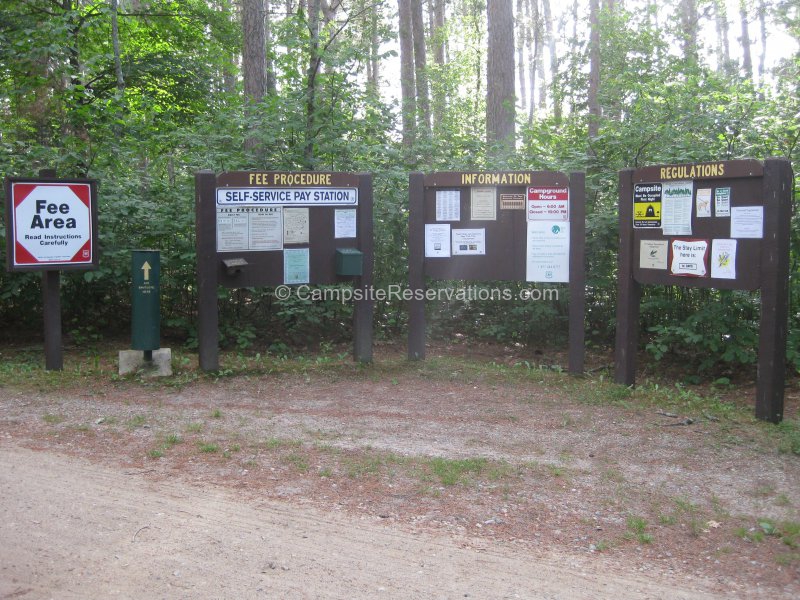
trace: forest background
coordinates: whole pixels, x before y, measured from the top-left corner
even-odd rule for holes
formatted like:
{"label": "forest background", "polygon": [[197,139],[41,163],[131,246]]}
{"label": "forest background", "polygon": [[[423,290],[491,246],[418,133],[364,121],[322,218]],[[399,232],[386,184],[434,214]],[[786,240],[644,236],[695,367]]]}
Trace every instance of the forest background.
{"label": "forest background", "polygon": [[[61,177],[93,177],[100,181],[100,269],[62,275],[64,331],[75,344],[128,335],[131,249],[161,249],[162,322],[165,335],[191,347],[197,342],[194,231],[194,173],[198,170],[321,170],[374,172],[376,259],[376,287],[406,283],[409,171],[542,169],[587,172],[587,340],[594,347],[613,345],[616,298],[618,170],[648,164],[787,157],[800,174],[800,4],[795,0],[667,0],[576,0],[556,6],[543,0],[0,0],[0,174],[31,177],[43,168],[54,168]],[[722,377],[754,367],[760,306],[758,293],[647,286],[641,314],[644,347],[657,360],[679,354],[692,378]],[[335,301],[276,300],[269,289],[220,290],[220,326],[225,345],[284,354],[312,345],[337,343],[349,339],[352,307]],[[568,296],[565,289],[558,302],[455,301],[428,303],[430,335],[446,340],[460,333],[473,339],[540,347],[565,343]],[[35,273],[0,273],[0,328],[4,340],[41,336],[41,277]],[[795,184],[791,253],[791,294],[788,360],[793,371],[800,371],[800,233]],[[392,299],[376,304],[376,335],[392,339],[405,333],[406,306]],[[0,260],[4,261],[6,228],[0,229]]]}

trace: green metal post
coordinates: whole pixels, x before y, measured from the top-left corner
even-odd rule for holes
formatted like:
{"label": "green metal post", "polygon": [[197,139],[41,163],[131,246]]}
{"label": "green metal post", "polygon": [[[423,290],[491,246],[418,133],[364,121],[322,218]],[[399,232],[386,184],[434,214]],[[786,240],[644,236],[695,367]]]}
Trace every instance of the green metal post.
{"label": "green metal post", "polygon": [[131,289],[132,305],[132,350],[143,350],[145,360],[152,361],[152,351],[160,349],[160,252],[156,250],[133,250],[132,255],[132,285]]}

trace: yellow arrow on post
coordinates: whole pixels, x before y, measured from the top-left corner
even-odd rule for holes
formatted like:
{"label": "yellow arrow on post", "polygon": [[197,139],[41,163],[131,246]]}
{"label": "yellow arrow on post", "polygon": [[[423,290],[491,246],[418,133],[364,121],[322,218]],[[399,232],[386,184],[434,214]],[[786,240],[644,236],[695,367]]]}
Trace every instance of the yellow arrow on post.
{"label": "yellow arrow on post", "polygon": [[152,268],[146,260],[142,265],[142,269],[144,273],[144,281],[147,282],[149,281],[149,277],[151,268]]}

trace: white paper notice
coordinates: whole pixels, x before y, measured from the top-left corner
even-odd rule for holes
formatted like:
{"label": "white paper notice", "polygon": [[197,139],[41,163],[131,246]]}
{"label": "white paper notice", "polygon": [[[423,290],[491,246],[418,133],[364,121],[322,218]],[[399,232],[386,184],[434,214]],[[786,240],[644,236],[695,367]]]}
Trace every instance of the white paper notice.
{"label": "white paper notice", "polygon": [[703,217],[711,217],[711,188],[705,188],[696,190],[696,215],[698,218]]}
{"label": "white paper notice", "polygon": [[662,187],[662,226],[664,235],[691,235],[691,228],[693,185],[693,181],[678,181],[676,182],[663,182]]}
{"label": "white paper notice", "polygon": [[241,207],[217,207],[216,215],[217,227],[217,252],[282,250],[283,246],[283,231],[281,206],[243,206]]}
{"label": "white paper notice", "polygon": [[357,238],[357,211],[353,209],[335,209],[335,238]]}
{"label": "white paper notice", "polygon": [[282,211],[281,207],[251,207],[249,215],[249,229],[248,233],[249,243],[249,250],[279,250],[283,248],[283,232]]}
{"label": "white paper notice", "polygon": [[295,208],[283,207],[284,236],[284,244],[305,244],[309,242],[309,208]]}
{"label": "white paper notice", "polygon": [[564,222],[527,221],[526,280],[532,282],[569,282],[569,243],[570,239],[569,224]]}
{"label": "white paper notice", "polygon": [[708,273],[707,263],[708,255],[708,240],[684,240],[678,239],[672,241],[672,257],[670,270],[672,275],[692,277],[705,277]]}
{"label": "white paper notice", "polygon": [[249,215],[232,208],[218,208],[216,216],[217,234],[217,251],[220,252],[248,250]]}
{"label": "white paper notice", "polygon": [[668,264],[668,240],[640,240],[640,268],[647,269],[667,270]]}
{"label": "white paper notice", "polygon": [[763,238],[763,206],[746,206],[744,207],[731,207],[731,238]]}
{"label": "white paper notice", "polygon": [[460,190],[437,190],[436,195],[436,221],[460,221],[460,201],[461,195]]}
{"label": "white paper notice", "polygon": [[731,187],[726,187],[724,188],[715,188],[715,217],[725,217],[730,216]]}
{"label": "white paper notice", "polygon": [[452,229],[452,253],[454,256],[459,255],[485,255],[485,229]]}
{"label": "white paper notice", "polygon": [[425,257],[451,257],[450,244],[450,224],[425,224]]}
{"label": "white paper notice", "polygon": [[711,260],[711,277],[722,279],[736,279],[736,261],[737,241],[732,239],[712,239]]}
{"label": "white paper notice", "polygon": [[496,188],[492,187],[473,187],[471,190],[471,220],[497,220],[497,211]]}

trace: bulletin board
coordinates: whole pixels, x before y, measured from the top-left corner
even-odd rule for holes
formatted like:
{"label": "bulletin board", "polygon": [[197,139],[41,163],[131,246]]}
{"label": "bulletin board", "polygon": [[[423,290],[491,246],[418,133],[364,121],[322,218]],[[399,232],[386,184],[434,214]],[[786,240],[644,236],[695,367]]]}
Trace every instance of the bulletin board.
{"label": "bulletin board", "polygon": [[787,160],[774,159],[765,161],[741,160],[653,166],[620,172],[619,196],[620,240],[618,282],[617,333],[615,369],[617,382],[629,385],[634,384],[641,285],[671,285],[736,290],[761,290],[762,311],[761,315],[756,413],[759,418],[776,422],[782,420],[785,349],[788,311],[789,226],[791,217],[791,167]]}
{"label": "bulletin board", "polygon": [[[219,369],[217,286],[232,288],[276,286],[319,285],[349,282],[364,290],[371,288],[374,262],[372,176],[364,173],[247,171],[225,172],[218,175],[209,170],[196,173],[196,240],[198,267],[200,366],[205,370]],[[363,362],[371,361],[373,303],[369,292],[356,295],[354,315],[354,357]],[[348,260],[358,259],[357,269],[345,271],[359,275],[344,275],[340,262],[343,256]]]}
{"label": "bulletin board", "polygon": [[584,174],[543,171],[512,171],[508,172],[463,172],[411,173],[409,181],[409,288],[413,295],[409,303],[409,359],[423,359],[425,354],[425,325],[424,292],[427,280],[508,281],[567,284],[569,288],[569,372],[582,373],[584,358],[585,257],[585,207]]}

